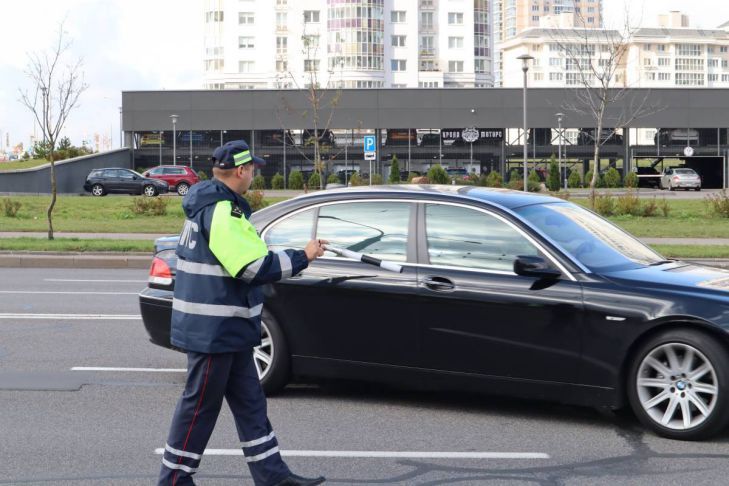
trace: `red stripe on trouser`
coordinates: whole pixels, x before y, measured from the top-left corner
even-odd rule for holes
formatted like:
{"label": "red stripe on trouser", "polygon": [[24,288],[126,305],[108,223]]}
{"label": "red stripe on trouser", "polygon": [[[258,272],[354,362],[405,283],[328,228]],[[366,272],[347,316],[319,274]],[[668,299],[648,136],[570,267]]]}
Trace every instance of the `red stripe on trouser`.
{"label": "red stripe on trouser", "polygon": [[[212,360],[212,356],[209,356],[203,385],[200,398],[197,405],[184,443],[181,451],[186,451],[186,449],[192,430],[197,418],[202,401],[204,397],[205,392],[208,380],[209,372]],[[172,486],[174,486],[176,482],[178,470],[173,473]],[[182,463],[183,458],[181,455],[178,459],[178,464]]]}

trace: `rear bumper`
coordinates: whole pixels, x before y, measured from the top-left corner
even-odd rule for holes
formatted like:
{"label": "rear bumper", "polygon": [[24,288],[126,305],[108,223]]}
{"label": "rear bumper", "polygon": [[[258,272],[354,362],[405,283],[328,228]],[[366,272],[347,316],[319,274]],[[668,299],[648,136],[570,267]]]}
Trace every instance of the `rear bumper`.
{"label": "rear bumper", "polygon": [[678,181],[680,182],[676,182],[672,183],[673,187],[678,188],[694,188],[701,187],[701,182],[699,181]]}
{"label": "rear bumper", "polygon": [[170,342],[172,299],[172,292],[163,290],[151,289],[147,287],[139,295],[140,309],[143,322],[152,343],[170,349],[175,349]]}

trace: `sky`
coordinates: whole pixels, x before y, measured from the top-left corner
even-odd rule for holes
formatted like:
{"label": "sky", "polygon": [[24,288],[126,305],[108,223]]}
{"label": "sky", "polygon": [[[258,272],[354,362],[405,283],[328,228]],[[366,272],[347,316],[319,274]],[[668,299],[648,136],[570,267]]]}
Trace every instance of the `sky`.
{"label": "sky", "polygon": [[[67,64],[82,59],[85,83],[90,87],[82,94],[79,105],[71,114],[63,132],[77,146],[97,133],[111,138],[113,147],[119,147],[119,112],[122,91],[200,89],[203,82],[202,68],[203,0],[0,0],[0,143],[0,149],[5,149],[8,132],[11,146],[21,141],[27,146],[34,131],[34,123],[31,113],[19,102],[21,90],[29,90],[34,86],[25,73],[29,53],[49,50],[56,39],[62,20],[66,39],[72,43],[64,59]],[[711,28],[729,20],[729,4],[724,0],[629,0],[631,20],[646,27],[657,25],[657,14],[679,9],[689,15],[692,27]],[[625,0],[603,0],[606,27],[619,27],[623,24]]]}

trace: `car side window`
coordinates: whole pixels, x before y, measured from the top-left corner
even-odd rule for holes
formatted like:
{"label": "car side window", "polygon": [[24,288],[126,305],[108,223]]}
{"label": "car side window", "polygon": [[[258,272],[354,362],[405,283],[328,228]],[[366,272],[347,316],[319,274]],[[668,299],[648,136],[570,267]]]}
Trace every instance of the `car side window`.
{"label": "car side window", "polygon": [[108,169],[110,170],[104,170],[103,173],[103,177],[108,178],[115,178],[119,177],[118,170]]}
{"label": "car side window", "polygon": [[[386,260],[403,262],[407,260],[407,242],[411,203],[389,202],[351,202],[320,207],[317,223],[317,238],[328,240],[332,245],[373,256]],[[335,257],[335,253],[325,252],[326,256]]]}
{"label": "car side window", "polygon": [[119,170],[117,176],[126,179],[132,179],[134,178],[134,174],[131,173],[131,172],[124,170]]}
{"label": "car side window", "polygon": [[426,204],[426,235],[430,264],[474,268],[498,271],[513,271],[513,264],[517,256],[542,256],[537,248],[513,227],[496,217],[479,211],[462,207],[439,204]]}
{"label": "car side window", "polygon": [[303,249],[312,237],[314,220],[314,210],[310,209],[302,212],[290,217],[284,219],[274,224],[266,233],[264,240],[267,244],[270,250],[276,251],[276,250],[292,248],[297,249]]}
{"label": "car side window", "polygon": [[150,176],[151,175],[161,175],[163,172],[163,168],[155,168],[149,171]]}

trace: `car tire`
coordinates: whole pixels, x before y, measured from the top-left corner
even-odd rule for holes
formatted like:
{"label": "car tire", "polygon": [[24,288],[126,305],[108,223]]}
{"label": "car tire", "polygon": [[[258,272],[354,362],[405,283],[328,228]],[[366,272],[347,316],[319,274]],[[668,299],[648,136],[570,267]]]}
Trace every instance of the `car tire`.
{"label": "car tire", "polygon": [[106,193],[103,186],[100,184],[94,184],[91,188],[91,193],[93,196],[100,197],[105,195]]}
{"label": "car tire", "polygon": [[701,188],[699,187],[698,187],[694,189],[696,190],[695,191],[699,192],[700,190],[701,192]]}
{"label": "car tire", "polygon": [[181,196],[185,196],[187,193],[189,189],[190,185],[184,182],[182,182],[178,184],[176,188],[176,192]]}
{"label": "car tire", "polygon": [[669,183],[668,188],[669,191],[674,191],[675,189],[671,183]]}
{"label": "car tire", "polygon": [[149,184],[144,186],[142,191],[144,196],[151,197],[156,196],[158,193],[157,189],[152,185]]}
{"label": "car tire", "polygon": [[725,346],[709,335],[691,329],[673,329],[653,336],[640,347],[630,365],[627,386],[628,397],[631,407],[639,420],[655,433],[666,438],[684,440],[702,440],[722,431],[729,422],[729,354]]}
{"label": "car tire", "polygon": [[262,344],[254,349],[254,361],[264,392],[269,396],[282,390],[290,380],[290,356],[286,340],[282,330],[278,322],[271,313],[264,309],[262,315]]}

